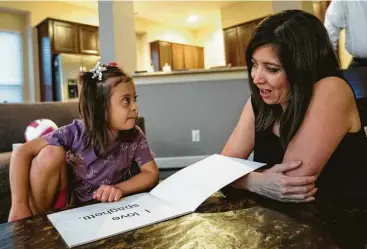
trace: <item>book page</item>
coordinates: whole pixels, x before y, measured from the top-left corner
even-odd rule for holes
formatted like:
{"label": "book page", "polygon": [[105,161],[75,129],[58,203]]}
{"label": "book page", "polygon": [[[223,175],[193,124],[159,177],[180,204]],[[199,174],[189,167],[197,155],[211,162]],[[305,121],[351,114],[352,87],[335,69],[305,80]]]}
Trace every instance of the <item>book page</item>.
{"label": "book page", "polygon": [[49,219],[60,234],[68,246],[72,247],[92,242],[108,237],[136,229],[190,213],[190,211],[181,209],[147,193],[143,193],[127,197],[122,199],[118,202],[102,203],[81,207],[47,215]]}
{"label": "book page", "polygon": [[241,159],[228,157],[220,155],[213,155],[192,165],[186,167],[167,178],[151,191],[151,194],[175,205],[193,211],[203,202],[215,192],[239,178],[265,165],[265,164],[250,161]]}

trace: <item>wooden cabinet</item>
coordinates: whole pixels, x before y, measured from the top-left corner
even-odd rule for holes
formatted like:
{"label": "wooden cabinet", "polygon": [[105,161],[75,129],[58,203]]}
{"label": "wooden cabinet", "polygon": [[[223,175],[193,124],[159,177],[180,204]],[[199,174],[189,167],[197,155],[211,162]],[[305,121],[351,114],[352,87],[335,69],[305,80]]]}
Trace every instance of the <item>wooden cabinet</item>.
{"label": "wooden cabinet", "polygon": [[155,41],[150,43],[151,57],[155,72],[156,71],[162,71],[162,69],[166,62],[170,66],[172,70],[178,70],[191,69],[204,68],[204,51],[202,47],[161,41]]}
{"label": "wooden cabinet", "polygon": [[197,68],[204,68],[204,48],[202,47],[196,47],[196,56],[197,56],[196,60],[197,64]]}
{"label": "wooden cabinet", "polygon": [[226,58],[226,62],[232,66],[237,66],[241,65],[239,57],[239,48],[237,36],[237,29],[235,28],[229,28],[231,29],[226,29],[224,32],[225,46]]}
{"label": "wooden cabinet", "polygon": [[55,74],[53,64],[54,59],[56,55],[61,53],[84,54],[99,55],[99,42],[98,27],[82,24],[48,18],[36,26],[37,30],[38,39],[40,82],[41,101],[53,101],[57,99]]}
{"label": "wooden cabinet", "polygon": [[78,28],[76,24],[66,22],[58,21],[52,21],[53,32],[52,39],[54,51],[57,53],[77,53],[79,52],[78,43]]}
{"label": "wooden cabinet", "polygon": [[171,43],[161,41],[158,41],[150,43],[151,55],[151,57],[155,72],[156,71],[161,71],[163,70],[163,66],[167,63],[168,65],[172,66],[172,50]]}
{"label": "wooden cabinet", "polygon": [[223,30],[224,34],[224,39],[226,55],[226,60],[227,64],[231,64],[231,66],[246,66],[246,60],[245,53],[250,39],[253,32],[258,24],[263,18],[257,19],[240,25]]}
{"label": "wooden cabinet", "polygon": [[184,53],[185,69],[192,69],[197,68],[196,65],[196,47],[190,46],[184,46]]}
{"label": "wooden cabinet", "polygon": [[99,54],[99,38],[98,27],[86,25],[79,25],[79,43],[80,53],[87,54]]}
{"label": "wooden cabinet", "polygon": [[171,44],[166,42],[161,42],[159,48],[159,52],[160,56],[159,57],[159,62],[162,69],[165,64],[172,65],[172,55]]}
{"label": "wooden cabinet", "polygon": [[185,69],[184,50],[184,45],[180,44],[177,44],[173,43],[172,46],[172,68],[175,70],[181,70]]}

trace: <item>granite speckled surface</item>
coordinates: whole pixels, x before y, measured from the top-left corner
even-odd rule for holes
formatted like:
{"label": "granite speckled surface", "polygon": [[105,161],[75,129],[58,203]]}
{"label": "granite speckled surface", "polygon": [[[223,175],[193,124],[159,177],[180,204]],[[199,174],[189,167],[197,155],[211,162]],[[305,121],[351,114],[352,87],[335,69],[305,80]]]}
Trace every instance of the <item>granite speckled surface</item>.
{"label": "granite speckled surface", "polygon": [[[337,248],[335,238],[329,233],[332,229],[321,219],[322,213],[312,204],[286,204],[276,202],[252,195],[225,196],[219,191],[203,203],[195,213],[116,236],[78,247],[79,248],[124,248],[129,249],[150,248],[154,249],[177,248],[183,249],[206,248],[214,249],[249,248],[273,249],[278,248]],[[66,245],[48,220],[46,216],[39,215],[32,218],[23,220],[13,223],[0,224],[0,248],[67,248]],[[354,238],[350,238],[350,244],[341,248],[358,248],[357,242],[362,244]],[[361,211],[349,210],[348,212],[357,212],[360,220],[366,219],[367,209],[359,215]],[[342,216],[349,221],[355,221],[352,217]],[[338,242],[346,243],[345,239]],[[352,222],[344,224],[350,226]],[[351,230],[349,226],[344,229]]]}

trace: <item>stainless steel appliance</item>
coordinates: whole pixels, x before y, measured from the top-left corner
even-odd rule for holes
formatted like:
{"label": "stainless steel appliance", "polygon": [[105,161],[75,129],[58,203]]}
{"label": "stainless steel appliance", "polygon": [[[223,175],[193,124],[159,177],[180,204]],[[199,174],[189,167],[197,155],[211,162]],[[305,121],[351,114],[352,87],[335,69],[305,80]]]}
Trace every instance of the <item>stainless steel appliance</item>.
{"label": "stainless steel appliance", "polygon": [[54,66],[56,81],[55,91],[56,93],[56,101],[67,101],[74,100],[78,99],[79,95],[78,86],[78,81],[80,73],[91,70],[96,64],[100,60],[100,56],[88,55],[66,54],[58,54],[54,60]]}

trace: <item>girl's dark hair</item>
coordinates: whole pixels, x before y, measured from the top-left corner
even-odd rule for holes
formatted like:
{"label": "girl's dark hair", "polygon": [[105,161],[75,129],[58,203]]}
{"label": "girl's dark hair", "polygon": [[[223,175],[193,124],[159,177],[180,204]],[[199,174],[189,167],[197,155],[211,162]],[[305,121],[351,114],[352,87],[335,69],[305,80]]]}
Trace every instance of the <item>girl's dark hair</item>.
{"label": "girl's dark hair", "polygon": [[[112,88],[121,83],[128,83],[133,82],[132,78],[120,68],[115,65],[105,65],[101,64],[100,71],[96,70],[97,66],[93,71],[81,73],[79,81],[80,88],[79,111],[82,117],[87,132],[86,141],[87,147],[93,147],[97,152],[101,153],[105,152],[109,144],[110,133],[109,126],[109,110],[111,93]],[[120,131],[120,139],[129,139],[136,133],[134,128],[128,131]]]}
{"label": "girl's dark hair", "polygon": [[[252,93],[252,97],[258,111],[256,118],[256,130],[259,131],[268,129],[272,127],[275,121],[279,120],[280,124],[280,137],[282,144],[285,149],[298,130],[303,121],[312,96],[314,84],[321,79],[330,76],[336,76],[340,71],[340,66],[327,32],[323,25],[314,15],[298,10],[287,10],[268,17],[261,22],[256,28],[249,42],[246,52],[246,60],[248,68],[249,83]],[[284,113],[280,105],[268,105],[261,99],[259,90],[251,78],[252,61],[252,57],[255,50],[265,45],[271,45],[277,51],[278,57],[284,69],[288,79],[290,90],[288,97],[288,105]]]}

